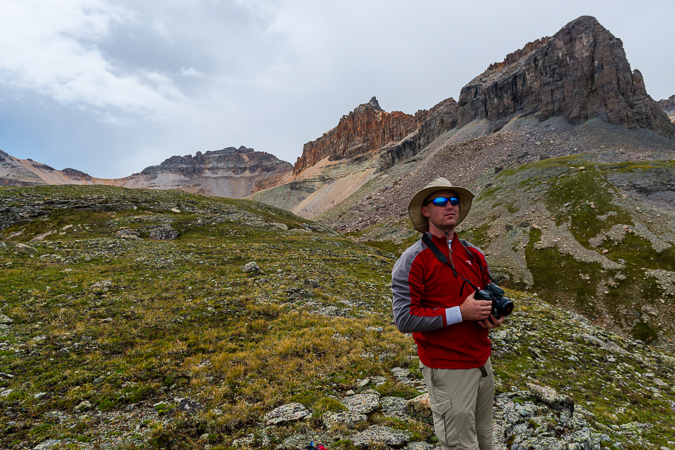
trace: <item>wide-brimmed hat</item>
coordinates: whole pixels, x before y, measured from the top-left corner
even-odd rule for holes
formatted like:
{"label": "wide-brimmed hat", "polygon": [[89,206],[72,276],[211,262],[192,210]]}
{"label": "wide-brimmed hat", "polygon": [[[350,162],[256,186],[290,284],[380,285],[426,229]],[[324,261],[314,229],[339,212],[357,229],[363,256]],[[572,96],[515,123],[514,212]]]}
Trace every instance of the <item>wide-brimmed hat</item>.
{"label": "wide-brimmed hat", "polygon": [[414,195],[408,207],[409,215],[414,226],[417,230],[423,233],[429,230],[429,226],[428,219],[421,213],[421,207],[425,199],[434,192],[442,190],[452,190],[457,194],[460,200],[459,207],[459,213],[457,225],[462,222],[470,210],[474,194],[466,188],[454,186],[445,178],[439,177],[428,184]]}

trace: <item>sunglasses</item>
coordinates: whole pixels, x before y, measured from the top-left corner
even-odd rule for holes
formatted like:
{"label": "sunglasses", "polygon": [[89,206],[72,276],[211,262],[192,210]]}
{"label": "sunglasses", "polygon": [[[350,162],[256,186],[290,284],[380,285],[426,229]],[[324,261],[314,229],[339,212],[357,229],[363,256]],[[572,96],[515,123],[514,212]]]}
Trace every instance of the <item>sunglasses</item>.
{"label": "sunglasses", "polygon": [[436,206],[442,207],[446,206],[449,201],[452,206],[454,206],[458,205],[460,201],[459,198],[455,197],[438,197],[425,204],[426,205],[430,203]]}

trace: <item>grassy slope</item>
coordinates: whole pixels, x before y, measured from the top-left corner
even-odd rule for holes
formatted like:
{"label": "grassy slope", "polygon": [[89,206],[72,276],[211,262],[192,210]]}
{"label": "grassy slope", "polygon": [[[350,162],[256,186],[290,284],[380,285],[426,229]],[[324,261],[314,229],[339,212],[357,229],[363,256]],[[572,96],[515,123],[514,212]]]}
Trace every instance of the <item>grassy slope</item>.
{"label": "grassy slope", "polygon": [[[405,366],[419,376],[411,338],[400,334],[391,323],[389,274],[394,261],[389,253],[356,243],[281,210],[247,201],[201,197],[177,192],[131,190],[101,187],[0,188],[0,208],[36,205],[43,212],[2,231],[3,243],[0,247],[0,312],[14,321],[0,331],[0,410],[2,414],[1,448],[30,448],[47,439],[58,439],[74,448],[89,445],[146,446],[160,448],[210,445],[225,449],[238,437],[257,431],[263,414],[280,405],[297,400],[314,411],[314,419],[305,423],[280,427],[273,431],[271,447],[296,432],[321,429],[321,413],[342,408],[337,400],[365,377],[382,376],[388,381],[377,389],[384,395],[417,396],[416,390],[396,382],[390,369]],[[671,408],[675,393],[652,382],[654,378],[669,380],[675,368],[671,359],[652,350],[637,348],[609,333],[606,337],[632,353],[620,356],[621,381],[617,381],[605,350],[588,346],[578,335],[585,332],[563,312],[546,307],[524,293],[512,292],[520,310],[495,340],[498,358],[494,361],[502,392],[535,379],[571,395],[595,416],[599,428],[639,421],[655,425],[640,438],[657,445],[675,440]],[[423,421],[402,422],[376,414],[368,420],[413,431],[417,440],[434,440],[431,426]],[[176,240],[160,242],[147,239],[153,227],[168,223],[180,234]],[[188,398],[203,405],[195,416],[172,413],[180,398]],[[139,241],[113,238],[119,228],[133,228],[140,236]],[[265,274],[244,274],[242,265],[255,260]],[[630,448],[640,448],[631,437],[618,434],[612,438]],[[22,254],[15,245],[23,242],[35,248],[35,254]],[[49,231],[56,231],[37,243],[28,241]],[[612,411],[617,403],[627,405],[618,417]],[[582,362],[570,367],[570,352]],[[349,441],[342,441],[333,448],[350,448]],[[86,400],[92,408],[75,411]],[[283,223],[289,231],[272,224]]]}

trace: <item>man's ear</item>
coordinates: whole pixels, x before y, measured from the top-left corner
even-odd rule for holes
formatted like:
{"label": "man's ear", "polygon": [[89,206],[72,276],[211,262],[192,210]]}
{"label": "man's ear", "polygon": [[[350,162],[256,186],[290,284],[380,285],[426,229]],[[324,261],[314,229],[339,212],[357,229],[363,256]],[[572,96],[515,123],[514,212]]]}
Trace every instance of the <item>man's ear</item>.
{"label": "man's ear", "polygon": [[424,217],[429,218],[429,214],[428,209],[426,206],[422,206],[421,208],[421,212]]}

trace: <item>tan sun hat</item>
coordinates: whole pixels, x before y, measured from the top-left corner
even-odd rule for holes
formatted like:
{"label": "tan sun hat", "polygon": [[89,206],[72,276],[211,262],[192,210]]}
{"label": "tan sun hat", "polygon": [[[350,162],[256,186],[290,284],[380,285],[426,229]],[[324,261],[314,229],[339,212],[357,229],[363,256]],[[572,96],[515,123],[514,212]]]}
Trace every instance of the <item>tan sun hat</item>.
{"label": "tan sun hat", "polygon": [[417,230],[423,233],[429,230],[428,219],[421,213],[421,207],[425,199],[434,192],[442,190],[452,190],[457,194],[460,200],[459,207],[459,213],[457,225],[462,222],[470,210],[474,194],[466,188],[454,186],[445,178],[439,177],[428,184],[414,195],[408,207],[409,215],[414,226]]}

